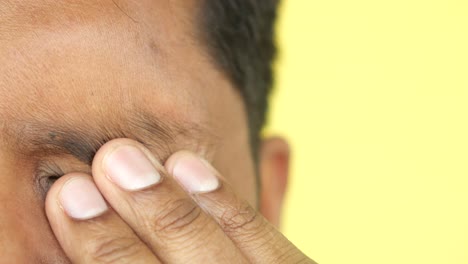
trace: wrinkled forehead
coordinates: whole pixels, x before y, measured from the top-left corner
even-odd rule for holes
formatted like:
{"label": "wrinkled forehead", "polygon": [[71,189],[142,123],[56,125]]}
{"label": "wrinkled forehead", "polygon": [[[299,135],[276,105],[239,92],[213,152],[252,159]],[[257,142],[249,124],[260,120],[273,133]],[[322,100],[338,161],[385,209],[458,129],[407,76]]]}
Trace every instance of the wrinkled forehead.
{"label": "wrinkled forehead", "polygon": [[[184,108],[190,107],[191,112],[189,119],[203,114],[195,111],[207,105],[202,94],[207,94],[209,76],[215,74],[202,49],[197,43],[193,19],[189,14],[189,1],[176,5],[171,1],[143,1],[139,2],[121,1],[68,1],[1,1],[0,6],[0,57],[2,61],[0,80],[0,108],[4,118],[32,114],[46,118],[73,118],[65,115],[72,112],[82,116],[112,112],[115,116],[122,115],[136,107],[143,108],[147,111],[173,117],[183,118]],[[22,103],[13,111],[9,110],[16,101]],[[106,113],[105,118],[110,118]]]}
{"label": "wrinkled forehead", "polygon": [[195,11],[187,9],[189,5],[175,5],[170,1],[152,1],[152,5],[142,2],[130,4],[130,1],[57,1],[1,1],[0,6],[0,51],[2,62],[8,62],[7,69],[21,73],[32,72],[27,77],[42,77],[59,78],[64,77],[62,73],[86,71],[88,77],[110,77],[101,75],[109,72],[122,74],[122,70],[128,71],[125,76],[139,74],[133,77],[165,76],[175,69],[182,70],[182,64],[187,65],[187,59],[192,59],[203,50],[197,43]]}
{"label": "wrinkled forehead", "polygon": [[[197,38],[195,1],[117,1],[0,1],[0,56],[1,60],[0,89],[0,121],[9,126],[36,123],[55,124],[59,127],[83,127],[80,132],[100,127],[103,131],[118,128],[122,131],[132,129],[129,124],[145,115],[144,121],[174,124],[175,131],[185,131],[187,127],[208,127],[209,113],[222,110],[221,102],[212,98],[223,98],[230,86],[211,64]],[[205,129],[215,131],[214,127]]]}

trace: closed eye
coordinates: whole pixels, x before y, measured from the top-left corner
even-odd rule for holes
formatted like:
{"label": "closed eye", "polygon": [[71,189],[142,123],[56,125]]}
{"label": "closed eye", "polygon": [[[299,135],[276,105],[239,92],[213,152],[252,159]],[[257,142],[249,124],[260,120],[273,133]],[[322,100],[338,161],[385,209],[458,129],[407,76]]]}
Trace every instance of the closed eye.
{"label": "closed eye", "polygon": [[65,174],[61,168],[56,164],[52,162],[42,162],[38,167],[36,171],[36,176],[35,176],[37,184],[37,186],[41,195],[44,200],[46,196],[52,185],[61,177]]}

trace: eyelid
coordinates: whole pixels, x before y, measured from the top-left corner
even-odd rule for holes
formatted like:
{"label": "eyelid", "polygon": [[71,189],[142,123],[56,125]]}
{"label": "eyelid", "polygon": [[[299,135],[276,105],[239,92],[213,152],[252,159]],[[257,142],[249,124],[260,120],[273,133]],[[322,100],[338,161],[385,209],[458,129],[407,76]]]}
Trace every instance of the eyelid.
{"label": "eyelid", "polygon": [[40,161],[36,167],[34,174],[36,185],[35,189],[43,201],[45,201],[46,196],[50,188],[56,180],[65,174],[58,164],[53,161],[47,160],[48,161]]}
{"label": "eyelid", "polygon": [[65,174],[63,170],[55,162],[51,161],[42,161],[44,162],[40,162],[36,170],[36,174],[38,178],[44,177],[55,176],[62,176]]}

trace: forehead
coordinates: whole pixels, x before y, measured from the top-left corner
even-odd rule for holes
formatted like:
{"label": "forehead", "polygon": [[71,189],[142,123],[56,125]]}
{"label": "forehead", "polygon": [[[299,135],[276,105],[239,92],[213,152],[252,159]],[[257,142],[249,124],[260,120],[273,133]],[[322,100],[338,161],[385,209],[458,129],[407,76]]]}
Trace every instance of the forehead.
{"label": "forehead", "polygon": [[[26,104],[35,102],[54,107],[54,101],[59,100],[63,105],[78,100],[91,106],[97,103],[95,98],[107,97],[109,103],[98,107],[105,107],[115,102],[121,105],[120,109],[130,107],[129,102],[141,99],[140,106],[145,103],[143,99],[157,96],[170,98],[162,101],[173,101],[170,95],[184,96],[180,92],[184,87],[168,84],[173,80],[194,79],[189,73],[194,66],[181,61],[200,61],[202,48],[193,44],[195,37],[187,32],[193,32],[192,24],[184,22],[182,13],[180,22],[167,14],[173,12],[183,13],[181,8],[173,8],[163,1],[153,13],[136,5],[131,6],[121,3],[121,8],[113,1],[100,1],[88,3],[68,1],[67,5],[44,1],[39,5],[16,0],[13,5],[2,3],[2,13],[0,17],[0,56],[2,60],[2,75],[0,79],[2,98],[15,99],[21,98],[24,107],[39,107],[41,106]],[[134,18],[129,17],[131,13]]]}
{"label": "forehead", "polygon": [[0,6],[0,57],[2,61],[0,80],[0,113],[2,126],[23,131],[39,131],[46,136],[46,130],[37,129],[45,124],[64,129],[52,133],[60,133],[73,126],[79,131],[101,130],[103,136],[133,129],[146,130],[137,124],[166,123],[171,131],[190,131],[194,126],[198,132],[210,130],[212,134],[221,134],[226,125],[218,126],[216,120],[228,113],[242,113],[237,105],[231,105],[224,99],[232,98],[233,88],[209,61],[203,46],[198,43],[195,1],[153,1],[110,1],[15,1],[1,1]]}

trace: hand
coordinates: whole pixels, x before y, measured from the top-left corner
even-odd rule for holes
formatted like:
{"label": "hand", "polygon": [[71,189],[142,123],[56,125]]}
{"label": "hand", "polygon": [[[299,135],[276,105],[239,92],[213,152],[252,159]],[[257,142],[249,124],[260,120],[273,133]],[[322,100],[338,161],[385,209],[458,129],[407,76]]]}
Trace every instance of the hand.
{"label": "hand", "polygon": [[230,187],[210,164],[193,154],[185,151],[175,153],[169,158],[164,167],[143,145],[128,139],[116,139],[105,144],[98,152],[93,160],[92,171],[93,176],[80,173],[71,173],[60,178],[51,188],[46,199],[46,213],[54,233],[65,252],[73,263],[315,263],[302,253],[246,202],[236,196]]}

